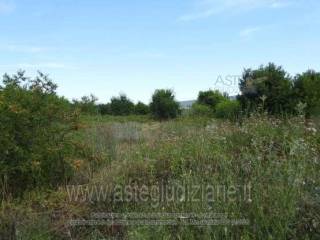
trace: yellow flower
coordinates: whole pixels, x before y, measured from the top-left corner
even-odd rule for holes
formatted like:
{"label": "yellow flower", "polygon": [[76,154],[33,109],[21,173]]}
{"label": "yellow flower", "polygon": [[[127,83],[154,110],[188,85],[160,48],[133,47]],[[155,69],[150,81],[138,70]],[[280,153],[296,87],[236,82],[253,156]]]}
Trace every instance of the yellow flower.
{"label": "yellow flower", "polygon": [[38,161],[32,161],[32,167],[34,168],[38,168],[40,166],[40,162]]}

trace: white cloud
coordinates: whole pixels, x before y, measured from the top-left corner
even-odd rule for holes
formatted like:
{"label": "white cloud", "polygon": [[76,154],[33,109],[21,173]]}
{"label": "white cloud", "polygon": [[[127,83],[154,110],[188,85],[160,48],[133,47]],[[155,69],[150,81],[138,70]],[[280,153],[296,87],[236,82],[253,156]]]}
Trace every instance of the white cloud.
{"label": "white cloud", "polygon": [[251,36],[255,33],[261,30],[261,27],[248,27],[250,28],[246,28],[240,31],[240,36],[244,38],[250,37]]}
{"label": "white cloud", "polygon": [[262,8],[268,8],[272,9],[277,8],[281,8],[289,6],[295,1],[300,1],[298,0],[197,0],[195,9],[193,13],[187,14],[180,16],[178,20],[183,21],[189,21],[201,19],[210,17],[214,15],[221,14],[225,12],[239,12]]}
{"label": "white cloud", "polygon": [[14,12],[15,6],[12,2],[13,1],[6,1],[0,0],[0,14],[4,14],[11,13],[13,10]]}

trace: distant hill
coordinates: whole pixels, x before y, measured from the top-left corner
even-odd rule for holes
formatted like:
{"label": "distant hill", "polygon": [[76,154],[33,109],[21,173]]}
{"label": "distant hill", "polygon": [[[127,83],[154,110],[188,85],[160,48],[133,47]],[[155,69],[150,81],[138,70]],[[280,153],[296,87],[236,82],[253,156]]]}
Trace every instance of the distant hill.
{"label": "distant hill", "polygon": [[195,104],[196,100],[190,100],[188,101],[180,101],[179,103],[181,108],[184,109],[190,109],[194,102]]}
{"label": "distant hill", "polygon": [[232,100],[236,100],[237,99],[237,95],[233,95],[235,96],[230,96],[228,97]]}

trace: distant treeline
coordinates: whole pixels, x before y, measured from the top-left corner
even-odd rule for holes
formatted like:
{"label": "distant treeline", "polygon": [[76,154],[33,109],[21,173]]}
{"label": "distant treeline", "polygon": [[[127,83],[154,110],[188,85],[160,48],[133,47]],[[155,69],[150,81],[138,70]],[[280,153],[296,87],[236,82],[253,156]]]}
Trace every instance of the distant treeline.
{"label": "distant treeline", "polygon": [[[241,94],[237,96],[237,100],[231,100],[226,93],[222,93],[217,90],[209,90],[199,92],[197,100],[187,114],[213,116],[221,118],[229,118],[234,119],[241,115],[249,114],[256,111],[263,111],[272,114],[299,114],[303,113],[307,116],[316,115],[320,113],[320,73],[312,70],[309,70],[295,76],[290,76],[283,68],[272,63],[266,65],[262,65],[257,69],[245,69],[239,83],[239,87]],[[79,100],[73,100],[73,104],[80,109],[83,113],[90,114],[113,115],[122,116],[134,114],[141,115],[151,115],[157,118],[167,119],[176,117],[182,112],[172,90],[160,89],[153,94],[151,103],[147,105],[141,102],[134,104],[124,93],[118,97],[112,97],[109,103],[96,105],[97,98],[92,95],[83,97]]]}

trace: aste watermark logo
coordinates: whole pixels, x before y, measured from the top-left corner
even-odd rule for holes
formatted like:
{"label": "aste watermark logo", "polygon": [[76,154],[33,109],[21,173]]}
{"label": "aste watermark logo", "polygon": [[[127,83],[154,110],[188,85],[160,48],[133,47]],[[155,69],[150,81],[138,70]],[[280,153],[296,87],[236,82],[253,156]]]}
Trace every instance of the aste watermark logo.
{"label": "aste watermark logo", "polygon": [[231,75],[218,75],[214,83],[214,85],[219,86],[233,87],[238,86],[241,78],[241,75],[235,75],[229,74]]}
{"label": "aste watermark logo", "polygon": [[87,202],[94,203],[98,202],[121,203],[133,204],[132,203],[148,204],[155,208],[172,203],[192,202],[193,203],[205,203],[207,204],[219,202],[225,203],[234,202],[252,202],[251,196],[252,188],[250,183],[241,185],[234,184],[224,185],[215,185],[205,184],[207,185],[184,183],[158,183],[160,184],[150,186],[142,184],[119,185],[111,186],[107,184],[105,185],[79,185],[67,186],[67,191],[70,202]]}
{"label": "aste watermark logo", "polygon": [[228,75],[218,75],[214,81],[214,85],[215,89],[217,89],[221,92],[226,93],[230,96],[234,96],[239,94],[239,85],[241,77],[241,75],[236,75],[230,74]]}

